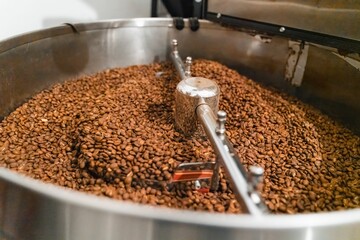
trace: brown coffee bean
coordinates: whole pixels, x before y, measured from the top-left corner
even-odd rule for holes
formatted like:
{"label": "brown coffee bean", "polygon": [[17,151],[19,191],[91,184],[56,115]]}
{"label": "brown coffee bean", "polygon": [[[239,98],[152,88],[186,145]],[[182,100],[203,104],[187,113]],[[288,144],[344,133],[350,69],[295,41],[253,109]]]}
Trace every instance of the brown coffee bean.
{"label": "brown coffee bean", "polygon": [[309,191],[309,197],[311,201],[315,201],[316,199],[316,192],[315,194],[312,190],[310,193]]}
{"label": "brown coffee bean", "polygon": [[124,182],[126,183],[124,184],[130,185],[132,181],[133,177],[132,179],[132,175],[130,175],[126,177]]}

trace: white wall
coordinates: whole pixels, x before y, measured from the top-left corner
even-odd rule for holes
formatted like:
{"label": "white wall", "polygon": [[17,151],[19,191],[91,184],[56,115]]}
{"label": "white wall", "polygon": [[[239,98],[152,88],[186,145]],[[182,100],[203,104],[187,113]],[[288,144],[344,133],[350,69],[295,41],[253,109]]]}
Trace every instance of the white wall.
{"label": "white wall", "polygon": [[121,18],[150,17],[151,5],[151,0],[0,0],[0,40],[23,33],[48,27],[57,26],[67,22],[71,23]]}

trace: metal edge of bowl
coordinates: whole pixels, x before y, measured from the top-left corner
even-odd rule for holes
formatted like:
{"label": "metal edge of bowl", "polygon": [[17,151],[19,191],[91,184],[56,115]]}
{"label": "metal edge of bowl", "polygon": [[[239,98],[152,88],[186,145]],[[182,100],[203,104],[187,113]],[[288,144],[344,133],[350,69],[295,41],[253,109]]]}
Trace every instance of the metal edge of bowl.
{"label": "metal edge of bowl", "polygon": [[[25,44],[31,42],[47,38],[69,34],[76,32],[91,31],[96,30],[111,29],[129,27],[173,27],[173,23],[172,19],[168,18],[133,18],[129,19],[117,19],[97,21],[93,22],[81,23],[64,23],[63,25],[32,31],[9,37],[0,41],[0,53],[6,52],[11,49]],[[199,20],[202,28],[207,28],[220,29],[230,31],[232,30],[224,28],[218,24],[211,22],[207,20]],[[189,25],[189,21],[185,19],[185,25],[188,26]]]}
{"label": "metal edge of bowl", "polygon": [[[351,223],[360,221],[360,209],[347,210],[332,212],[316,213],[289,215],[285,214],[277,215],[266,215],[258,217],[240,214],[233,214],[213,213],[174,209],[163,207],[157,207],[138,204],[127,201],[122,201],[111,199],[104,197],[100,197],[47,183],[42,182],[20,174],[8,169],[0,168],[0,178],[11,183],[27,189],[46,197],[71,204],[123,215],[157,219],[175,222],[190,223],[200,225],[204,225],[241,228],[261,229],[292,228],[314,227],[327,226]],[[154,211],[156,208],[156,216],[154,217]]]}

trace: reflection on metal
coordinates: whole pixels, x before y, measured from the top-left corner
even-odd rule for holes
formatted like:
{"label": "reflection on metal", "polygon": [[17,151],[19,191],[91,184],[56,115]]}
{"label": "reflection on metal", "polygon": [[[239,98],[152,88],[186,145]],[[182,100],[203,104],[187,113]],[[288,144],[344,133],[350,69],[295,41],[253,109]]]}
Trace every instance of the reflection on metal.
{"label": "reflection on metal", "polygon": [[314,240],[314,237],[313,232],[311,228],[308,228],[305,233],[305,240]]}
{"label": "reflection on metal", "polygon": [[191,76],[191,72],[192,58],[188,56],[186,59],[185,66],[185,78],[190,78]]}
{"label": "reflection on metal", "polygon": [[[219,16],[224,15],[245,19],[268,23],[311,31],[356,40],[360,40],[359,21],[360,23],[360,1],[343,1],[321,0],[286,0],[282,1],[266,0],[209,0],[207,12],[219,13]],[[285,27],[279,29],[280,32],[285,31]]]}
{"label": "reflection on metal", "polygon": [[286,30],[286,28],[284,27],[280,27],[279,30],[279,32],[285,32]]}
{"label": "reflection on metal", "polygon": [[304,74],[307,61],[309,45],[303,42],[289,41],[289,51],[290,51],[285,70],[285,79],[291,82],[291,84],[298,87],[301,85]]}
{"label": "reflection on metal", "polygon": [[343,56],[339,54],[335,53],[332,53],[342,59],[348,63],[359,71],[360,71],[360,61],[353,58],[347,56]]}
{"label": "reflection on metal", "polygon": [[264,43],[270,43],[272,39],[271,38],[271,37],[259,34],[257,34],[253,37],[256,39]]}

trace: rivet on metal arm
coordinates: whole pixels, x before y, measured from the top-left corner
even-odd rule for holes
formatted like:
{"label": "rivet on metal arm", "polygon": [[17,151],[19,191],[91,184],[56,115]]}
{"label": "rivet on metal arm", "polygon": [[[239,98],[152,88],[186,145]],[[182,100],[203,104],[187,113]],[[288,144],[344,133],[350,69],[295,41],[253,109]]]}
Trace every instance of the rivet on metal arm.
{"label": "rivet on metal arm", "polygon": [[226,112],[221,110],[217,112],[217,125],[216,132],[217,134],[222,136],[223,135],[224,135],[226,130],[225,126],[226,122]]}
{"label": "rivet on metal arm", "polygon": [[178,51],[178,41],[175,39],[173,39],[171,43],[172,48],[172,52],[175,53],[179,52]]}
{"label": "rivet on metal arm", "polygon": [[185,78],[187,78],[191,77],[191,72],[192,58],[188,56],[186,59],[185,64]]}
{"label": "rivet on metal arm", "polygon": [[256,166],[250,166],[249,169],[249,173],[248,177],[249,177],[248,181],[249,187],[249,194],[251,198],[254,202],[255,204],[259,204],[261,203],[261,199],[259,194],[257,190],[258,190],[259,184],[262,182],[263,178],[264,170],[262,167]]}

